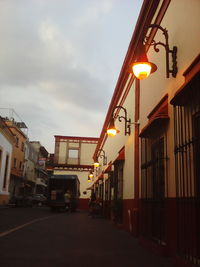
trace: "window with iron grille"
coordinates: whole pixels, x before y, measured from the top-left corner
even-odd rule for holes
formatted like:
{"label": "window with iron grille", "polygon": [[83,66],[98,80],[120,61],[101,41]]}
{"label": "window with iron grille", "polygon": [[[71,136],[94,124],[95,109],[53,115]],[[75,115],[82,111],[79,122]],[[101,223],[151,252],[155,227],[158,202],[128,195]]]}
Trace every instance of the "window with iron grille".
{"label": "window with iron grille", "polygon": [[120,223],[122,223],[123,217],[123,176],[124,160],[118,160],[114,165],[114,173],[113,178],[114,192],[113,207],[114,215],[115,219],[114,217],[115,222]]}
{"label": "window with iron grille", "polygon": [[178,250],[179,255],[196,265],[200,266],[200,232],[199,228],[200,222],[200,73],[193,78],[171,102],[174,107],[174,135],[175,147],[174,151],[175,155],[176,192],[177,202],[177,222],[178,226],[177,228]]}
{"label": "window with iron grille", "polygon": [[142,151],[141,155],[142,159],[141,172],[141,192],[142,206],[141,219],[142,235],[160,244],[164,245],[165,243],[165,199],[167,192],[167,144],[166,140],[165,127],[161,124],[159,130],[155,130],[153,135],[141,139],[141,147]]}

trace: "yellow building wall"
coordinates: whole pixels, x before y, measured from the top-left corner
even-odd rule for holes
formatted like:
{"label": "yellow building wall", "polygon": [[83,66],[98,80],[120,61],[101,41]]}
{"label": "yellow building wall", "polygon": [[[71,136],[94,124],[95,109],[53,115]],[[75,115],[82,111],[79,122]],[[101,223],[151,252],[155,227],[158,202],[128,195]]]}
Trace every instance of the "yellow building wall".
{"label": "yellow building wall", "polygon": [[[11,170],[11,174],[21,177],[23,173],[23,171],[24,170],[20,169],[20,162],[21,162],[23,166],[25,155],[24,149],[22,152],[22,143],[24,143],[24,148],[25,146],[26,138],[24,134],[20,132],[21,131],[15,128],[16,127],[11,127],[10,129],[15,136],[19,138],[18,147],[16,143],[13,147],[12,159]],[[16,158],[17,162],[17,164],[15,168],[14,166],[14,158]],[[8,123],[8,125],[12,125],[12,121],[11,123]]]}

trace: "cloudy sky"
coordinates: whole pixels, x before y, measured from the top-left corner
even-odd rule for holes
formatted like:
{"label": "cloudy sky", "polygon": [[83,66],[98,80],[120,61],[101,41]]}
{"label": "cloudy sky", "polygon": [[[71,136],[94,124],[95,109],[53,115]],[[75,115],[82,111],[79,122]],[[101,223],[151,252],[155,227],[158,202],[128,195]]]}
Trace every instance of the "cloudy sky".
{"label": "cloudy sky", "polygon": [[54,150],[54,135],[66,135],[99,137],[108,107],[122,66],[141,6],[143,0],[0,0],[0,108],[12,108],[28,126],[28,135],[30,140],[40,141],[51,154]]}

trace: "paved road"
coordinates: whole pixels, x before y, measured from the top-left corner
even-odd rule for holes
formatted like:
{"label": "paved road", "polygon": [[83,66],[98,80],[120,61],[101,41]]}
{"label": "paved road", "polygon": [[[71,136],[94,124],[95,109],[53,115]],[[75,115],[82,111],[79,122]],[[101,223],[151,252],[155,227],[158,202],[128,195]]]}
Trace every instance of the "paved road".
{"label": "paved road", "polygon": [[83,212],[78,212],[70,214],[64,213],[52,213],[46,208],[35,208],[31,209],[19,208],[14,209],[0,209],[0,266],[3,267],[37,267],[103,267],[108,267],[112,266],[117,267],[171,267],[172,265],[168,259],[159,257],[139,246],[137,240],[125,231],[116,229],[110,222],[103,219],[93,219]]}

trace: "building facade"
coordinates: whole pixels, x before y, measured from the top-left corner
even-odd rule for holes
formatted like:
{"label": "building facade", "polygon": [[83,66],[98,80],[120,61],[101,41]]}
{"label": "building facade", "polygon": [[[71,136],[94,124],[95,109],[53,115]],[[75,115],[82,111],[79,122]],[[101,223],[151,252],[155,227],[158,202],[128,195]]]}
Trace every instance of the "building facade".
{"label": "building facade", "polygon": [[48,159],[49,155],[48,151],[46,150],[44,146],[41,145],[39,141],[30,141],[30,145],[34,150],[37,154],[37,162],[35,166],[35,173],[36,177],[35,184],[34,193],[46,195],[47,191],[48,181],[48,174],[46,170],[46,163]]}
{"label": "building facade", "polygon": [[10,182],[9,187],[10,197],[17,195],[24,191],[24,179],[23,174],[25,159],[25,145],[27,138],[26,134],[23,131],[24,128],[27,128],[25,124],[22,122],[17,122],[13,119],[4,118],[4,122],[5,122],[7,126],[15,137],[15,144],[13,147],[12,160],[11,169]]}
{"label": "building facade", "polygon": [[9,195],[10,197],[9,190],[10,176],[11,168],[12,154],[13,150],[13,146],[15,143],[15,137],[7,126],[3,119],[0,116],[0,205],[9,203]]}
{"label": "building facade", "polygon": [[36,170],[38,166],[38,163],[39,153],[35,147],[27,140],[25,147],[26,148],[25,153],[25,158],[24,171],[24,175],[23,173],[26,189],[26,193],[34,193],[36,189],[36,180],[37,182]]}
{"label": "building facade", "polygon": [[[177,266],[200,266],[200,245],[199,220],[200,216],[199,203],[199,181],[200,177],[199,166],[200,122],[199,118],[200,106],[200,43],[199,26],[200,1],[196,0],[189,1],[185,0],[144,0],[138,19],[116,86],[93,158],[100,160],[100,167],[95,171],[96,177],[92,186],[94,191],[103,199],[104,207],[104,215],[120,226],[138,236],[141,243],[175,259]],[[144,80],[139,80],[132,72],[132,66],[137,61],[144,61],[144,56],[157,65],[157,70]],[[106,131],[111,123],[114,118],[115,125],[119,132],[115,137],[108,137]],[[107,161],[105,165],[100,156],[102,149],[105,153]]]}
{"label": "building facade", "polygon": [[88,200],[90,196],[90,192],[86,189],[91,186],[91,182],[92,181],[88,182],[88,176],[89,172],[93,169],[93,161],[92,157],[94,153],[98,140],[98,138],[90,137],[85,137],[63,136],[55,136],[55,148],[53,164],[49,171],[52,167],[53,174],[58,175],[63,175],[76,174],[80,182],[80,189],[79,208],[83,209],[87,209],[88,205]]}

